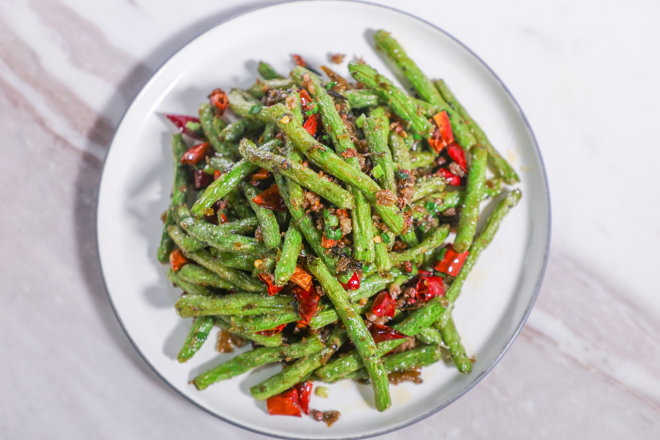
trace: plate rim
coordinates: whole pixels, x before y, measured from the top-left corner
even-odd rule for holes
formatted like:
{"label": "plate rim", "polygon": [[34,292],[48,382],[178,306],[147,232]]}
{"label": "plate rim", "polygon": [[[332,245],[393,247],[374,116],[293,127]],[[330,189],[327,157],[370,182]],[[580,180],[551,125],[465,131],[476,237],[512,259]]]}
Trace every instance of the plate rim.
{"label": "plate rim", "polygon": [[533,294],[515,330],[497,357],[478,375],[474,377],[464,389],[441,404],[403,422],[388,428],[361,435],[336,437],[339,440],[353,440],[369,438],[394,432],[403,429],[431,416],[447,407],[466,394],[490,373],[508,351],[521,332],[538,298],[548,264],[552,231],[552,219],[551,198],[546,169],[538,142],[530,123],[518,102],[507,86],[491,67],[478,54],[456,37],[436,24],[414,14],[394,7],[363,0],[285,0],[262,6],[253,7],[230,15],[190,38],[160,63],[148,80],[133,98],[122,114],[115,127],[112,139],[104,156],[96,198],[96,204],[94,224],[95,230],[97,258],[101,273],[103,286],[114,315],[124,334],[144,362],[148,365],[152,372],[181,397],[206,413],[231,425],[247,431],[275,438],[286,439],[303,437],[290,437],[251,427],[229,419],[197,402],[185,394],[166,378],[160,372],[145,356],[124,324],[114,303],[108,287],[107,279],[101,257],[99,229],[99,205],[106,173],[106,166],[119,129],[128,113],[151,85],[166,64],[194,41],[213,29],[238,18],[255,12],[296,3],[357,3],[392,11],[422,22],[443,34],[469,53],[486,69],[503,89],[512,102],[529,134],[535,151],[540,163],[541,179],[545,195],[547,214],[546,218],[547,228],[543,258]]}

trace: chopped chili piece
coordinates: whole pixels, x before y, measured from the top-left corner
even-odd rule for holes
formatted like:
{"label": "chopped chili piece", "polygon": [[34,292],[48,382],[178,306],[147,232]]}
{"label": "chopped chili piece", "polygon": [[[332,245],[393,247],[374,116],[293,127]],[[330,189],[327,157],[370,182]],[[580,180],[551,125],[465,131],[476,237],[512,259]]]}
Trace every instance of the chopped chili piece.
{"label": "chopped chili piece", "polygon": [[391,318],[394,317],[395,312],[396,308],[396,302],[391,296],[387,290],[383,290],[385,291],[380,292],[374,301],[371,311],[373,314],[379,317],[384,317],[386,316]]}
{"label": "chopped chili piece", "polygon": [[294,287],[293,292],[299,305],[298,309],[301,319],[302,324],[308,324],[317,311],[320,298],[319,292],[313,287],[307,290],[305,290],[299,287]]}
{"label": "chopped chili piece", "polygon": [[307,381],[298,384],[295,388],[296,388],[298,393],[299,399],[299,405],[302,411],[307,415],[309,414],[309,404],[312,390],[313,386],[312,382]]}
{"label": "chopped chili piece", "polygon": [[198,133],[194,131],[189,128],[188,123],[200,124],[199,118],[191,116],[186,115],[174,114],[163,114],[171,123],[175,125],[180,132],[187,135],[199,140],[203,140],[203,137]]}
{"label": "chopped chili piece", "polygon": [[383,325],[376,324],[369,322],[367,326],[373,338],[376,343],[389,340],[396,339],[406,338],[407,336],[395,330],[390,327]]}
{"label": "chopped chili piece", "polygon": [[292,57],[297,65],[304,67],[308,66],[307,65],[306,61],[299,55],[295,54],[293,54]]}
{"label": "chopped chili piece", "polygon": [[467,164],[466,160],[465,153],[462,147],[455,143],[450,143],[447,148],[447,152],[451,159],[459,165],[463,171],[467,171]]}
{"label": "chopped chili piece", "polygon": [[265,336],[272,336],[276,334],[281,333],[286,326],[288,324],[281,324],[271,329],[255,332],[257,334]]}
{"label": "chopped chili piece", "polygon": [[267,410],[270,415],[283,415],[301,417],[301,411],[298,391],[295,387],[267,399]]}
{"label": "chopped chili piece", "polygon": [[425,276],[420,276],[416,286],[416,298],[422,302],[426,302],[434,297],[439,296],[444,296],[445,292],[444,283],[442,277],[432,276],[429,277]]}
{"label": "chopped chili piece", "polygon": [[223,173],[218,170],[215,170],[213,174],[213,180],[217,180],[222,174]]}
{"label": "chopped chili piece", "polygon": [[326,249],[327,249],[331,248],[337,244],[338,240],[329,239],[324,235],[322,235],[322,239],[321,246]]}
{"label": "chopped chili piece", "polygon": [[179,271],[184,265],[188,263],[187,257],[185,257],[180,249],[175,249],[169,254],[169,258],[170,264],[172,268],[175,272]]}
{"label": "chopped chili piece", "polygon": [[204,172],[203,169],[197,169],[193,171],[193,185],[194,189],[198,190],[204,188],[210,184],[213,180],[212,176],[209,175]]}
{"label": "chopped chili piece", "polygon": [[360,288],[360,278],[357,272],[353,272],[353,274],[347,283],[340,283],[344,288],[346,290],[356,290]]}
{"label": "chopped chili piece", "polygon": [[433,120],[436,124],[438,128],[441,137],[445,144],[450,144],[454,142],[454,138],[452,130],[451,125],[447,112],[443,110],[433,116]]}
{"label": "chopped chili piece", "polygon": [[286,212],[287,208],[285,203],[279,192],[277,185],[274,184],[268,188],[252,199],[253,202],[262,207],[270,210],[277,211]]}
{"label": "chopped chili piece", "polygon": [[312,288],[312,276],[306,271],[297,265],[290,279],[291,283],[292,282],[304,290],[308,290]]}
{"label": "chopped chili piece", "polygon": [[431,271],[429,271],[421,269],[419,270],[418,271],[418,275],[421,276],[427,276],[425,277],[433,276],[433,272]]}
{"label": "chopped chili piece", "polygon": [[309,117],[308,118],[304,124],[303,127],[311,136],[313,136],[317,133],[319,119],[320,119],[318,114],[314,114]]}
{"label": "chopped chili piece", "polygon": [[220,213],[220,223],[222,224],[227,222],[228,220],[225,214],[226,213]]}
{"label": "chopped chili piece", "polygon": [[436,174],[438,174],[445,178],[445,181],[446,179],[448,185],[455,186],[459,186],[460,184],[460,177],[456,175],[450,171],[445,168],[440,168]]}
{"label": "chopped chili piece", "polygon": [[440,272],[445,273],[449,275],[456,276],[461,269],[469,253],[468,251],[461,253],[454,252],[453,245],[449,245],[446,249],[443,258],[434,265],[434,269]]}
{"label": "chopped chili piece", "polygon": [[266,273],[259,273],[258,278],[266,285],[268,294],[272,296],[280,292],[284,288],[282,287],[275,286],[273,282],[274,278],[272,274]]}
{"label": "chopped chili piece", "polygon": [[197,163],[206,156],[210,149],[210,143],[204,142],[193,146],[186,151],[181,158],[180,163],[184,164],[193,165]]}
{"label": "chopped chili piece", "polygon": [[218,114],[222,115],[229,105],[229,101],[226,93],[221,89],[214,89],[209,96],[210,104],[214,106]]}
{"label": "chopped chili piece", "polygon": [[250,178],[251,181],[255,181],[264,180],[268,178],[270,173],[267,169],[261,168],[259,170],[251,175]]}
{"label": "chopped chili piece", "polygon": [[429,145],[431,146],[436,153],[440,153],[444,148],[445,144],[440,134],[439,130],[435,130],[431,135],[431,136],[428,140]]}
{"label": "chopped chili piece", "polygon": [[300,94],[301,105],[303,112],[305,112],[310,111],[313,103],[313,101],[311,97],[306,89],[301,89]]}

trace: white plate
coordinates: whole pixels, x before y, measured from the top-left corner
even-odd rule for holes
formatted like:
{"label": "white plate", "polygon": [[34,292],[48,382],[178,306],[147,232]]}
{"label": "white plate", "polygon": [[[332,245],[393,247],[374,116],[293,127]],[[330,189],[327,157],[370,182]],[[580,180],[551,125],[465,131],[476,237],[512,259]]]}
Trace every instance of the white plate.
{"label": "white plate", "polygon": [[[253,431],[288,438],[351,438],[369,436],[400,428],[437,411],[461,396],[490,370],[515,338],[533,305],[543,275],[549,242],[549,199],[544,169],[532,132],[512,96],[489,68],[464,46],[438,28],[419,19],[394,10],[368,4],[331,1],[317,1],[280,4],[238,16],[211,29],[188,44],[161,67],[129,107],[117,131],[105,163],[98,204],[98,238],[100,258],[110,299],[125,331],[145,360],[169,385],[195,404],[224,420]],[[329,399],[312,398],[312,408],[341,410],[341,419],[331,428],[307,418],[273,417],[266,414],[264,405],[253,401],[247,389],[275,370],[273,366],[213,386],[201,393],[187,383],[197,373],[219,362],[211,340],[188,364],[180,364],[174,359],[190,323],[177,317],[172,305],[179,293],[166,281],[165,268],[156,262],[155,255],[161,231],[160,213],[166,209],[171,185],[170,137],[173,129],[157,113],[166,112],[193,114],[212,88],[250,85],[254,81],[257,60],[267,60],[283,73],[290,69],[290,53],[302,54],[312,65],[326,64],[329,53],[346,53],[347,60],[359,55],[384,73],[386,67],[370,45],[370,32],[380,28],[390,30],[429,76],[444,78],[483,127],[495,145],[512,161],[522,178],[523,200],[505,220],[496,238],[475,267],[459,298],[454,317],[469,353],[477,357],[471,375],[459,375],[454,368],[440,364],[423,370],[424,385],[403,384],[392,388],[393,407],[382,414],[372,408],[370,388],[344,382],[331,387]]]}

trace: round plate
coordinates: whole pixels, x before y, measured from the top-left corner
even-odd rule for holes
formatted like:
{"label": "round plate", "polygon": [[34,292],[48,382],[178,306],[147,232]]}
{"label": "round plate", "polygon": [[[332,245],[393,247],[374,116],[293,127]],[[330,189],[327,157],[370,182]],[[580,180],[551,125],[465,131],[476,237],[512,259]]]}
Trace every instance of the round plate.
{"label": "round plate", "polygon": [[[118,319],[136,348],[162,379],[193,403],[228,422],[260,433],[287,438],[355,438],[375,435],[406,426],[441,409],[466,392],[490,370],[515,338],[531,309],[543,275],[549,242],[550,215],[548,190],[543,165],[533,134],[512,96],[489,68],[467,48],[437,27],[395,10],[369,4],[337,1],[312,1],[280,4],[238,16],[211,29],[185,46],[162,66],[135,99],[123,117],[107,157],[100,188],[98,208],[98,239],[100,259],[109,295]],[[267,416],[264,404],[251,399],[248,388],[276,371],[278,367],[262,368],[199,392],[188,381],[197,374],[233,355],[214,353],[214,336],[188,364],[179,364],[175,358],[191,322],[177,317],[173,305],[179,293],[166,281],[166,269],[154,259],[162,227],[159,215],[167,208],[172,179],[170,139],[173,129],[159,113],[164,112],[194,114],[212,88],[248,87],[255,81],[257,61],[266,60],[283,73],[291,69],[291,53],[301,54],[313,66],[328,64],[328,54],[346,53],[346,61],[358,56],[384,73],[388,70],[371,45],[371,33],[379,28],[390,30],[429,77],[443,77],[500,150],[521,174],[523,199],[505,220],[497,236],[477,264],[464,287],[453,316],[469,354],[476,357],[472,374],[462,376],[451,366],[440,363],[423,370],[423,385],[406,383],[391,387],[393,406],[382,414],[373,408],[370,388],[347,382],[331,386],[328,400],[312,396],[312,408],[341,410],[341,419],[330,429],[306,416],[301,419]],[[346,66],[331,65],[334,69],[347,76]]]}

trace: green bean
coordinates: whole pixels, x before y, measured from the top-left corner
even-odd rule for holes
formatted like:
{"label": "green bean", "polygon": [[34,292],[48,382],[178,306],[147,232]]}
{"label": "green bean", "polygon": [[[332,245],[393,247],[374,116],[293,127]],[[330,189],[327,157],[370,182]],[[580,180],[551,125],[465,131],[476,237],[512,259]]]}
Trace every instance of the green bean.
{"label": "green bean", "polygon": [[[355,89],[351,90],[346,90],[342,95],[347,98],[349,104],[352,109],[363,109],[369,107],[374,107],[380,105],[387,105],[387,99],[382,99],[379,95],[372,91],[367,89]],[[430,117],[438,112],[438,108],[432,104],[425,101],[410,97],[411,101],[419,108],[423,111],[425,116]]]}
{"label": "green bean", "polygon": [[228,155],[229,153],[226,143],[221,142],[216,131],[213,123],[215,116],[213,108],[207,103],[204,103],[199,106],[198,113],[200,123],[204,132],[205,136],[215,151],[221,155]]}
{"label": "green bean", "polygon": [[[220,133],[229,125],[228,122],[217,116],[213,116],[212,123],[213,131],[219,134]],[[201,123],[200,126],[201,128]]]}
{"label": "green bean", "polygon": [[389,119],[383,107],[376,107],[369,112],[369,117],[365,119],[362,127],[369,149],[372,154],[372,160],[375,166],[380,166],[382,173],[382,177],[378,180],[382,187],[389,190],[395,195],[397,194],[397,187],[394,172],[394,164],[392,158],[392,154],[388,145],[389,123]]}
{"label": "green bean", "polygon": [[[251,174],[257,171],[259,167],[245,160],[241,160],[234,165],[231,170],[221,176],[209,185],[195,203],[191,209],[194,215],[199,217],[209,214],[212,210],[213,205],[232,191],[244,179]],[[279,140],[274,140],[260,146],[261,149],[270,150],[282,144]]]}
{"label": "green bean", "polygon": [[411,168],[413,169],[424,168],[433,165],[437,159],[437,155],[433,152],[429,151],[413,151],[410,153],[411,159]]}
{"label": "green bean", "polygon": [[394,265],[402,264],[403,262],[412,260],[419,255],[437,248],[443,244],[449,233],[449,226],[445,225],[436,229],[429,237],[423,240],[420,244],[416,246],[398,253],[394,252],[389,254],[390,259]]}
{"label": "green bean", "polygon": [[433,327],[429,327],[422,330],[414,336],[421,342],[427,344],[431,344],[436,345],[443,344],[443,340],[439,330]]}
{"label": "green bean", "polygon": [[203,221],[197,220],[192,217],[182,218],[179,224],[181,228],[193,237],[201,241],[222,251],[235,253],[258,257],[267,254],[267,249],[253,238],[226,232],[217,226]]}
{"label": "green bean", "polygon": [[248,293],[233,293],[235,294],[209,296],[188,294],[181,296],[175,305],[175,307],[179,315],[184,318],[196,316],[228,315],[247,316],[258,314],[288,312],[293,311],[294,307],[294,298],[282,295],[272,296],[263,296],[258,294]]}
{"label": "green bean", "polygon": [[348,209],[354,209],[354,197],[347,191],[335,183],[321,176],[313,170],[283,156],[270,152],[257,149],[251,141],[247,139],[243,139],[240,144],[239,151],[248,161],[273,172],[281,174],[300,185],[309,189],[334,204],[341,208]]}
{"label": "green bean", "polygon": [[192,382],[198,390],[203,390],[214,383],[240,375],[250,370],[259,366],[289,358],[293,359],[311,355],[321,351],[324,346],[318,335],[313,337],[287,346],[277,347],[270,347],[258,348],[241,354],[195,377]]}
{"label": "green bean", "polygon": [[259,74],[266,80],[279,79],[283,79],[284,77],[278,73],[271,65],[263,61],[260,61],[257,69]]}
{"label": "green bean", "polygon": [[250,388],[250,392],[255,399],[259,400],[263,400],[280,393],[303,381],[316,369],[322,365],[323,359],[327,359],[339,348],[346,338],[346,332],[342,329],[334,329],[332,333],[329,335],[322,351],[301,358],[293,364],[285,367],[281,372],[273,376]]}
{"label": "green bean", "polygon": [[284,240],[281,253],[280,258],[276,265],[274,274],[275,280],[275,285],[279,286],[283,286],[289,281],[295,270],[298,257],[302,249],[302,235],[295,225],[293,221],[291,221]]}
{"label": "green bean", "polygon": [[171,236],[177,246],[179,246],[187,258],[191,259],[207,269],[215,273],[223,279],[234,285],[236,288],[251,292],[265,292],[267,288],[260,282],[250,278],[244,273],[225,266],[221,264],[215,259],[211,255],[208,251],[204,250],[191,251],[183,247],[184,242],[180,238],[180,234],[171,234]]}
{"label": "green bean", "polygon": [[446,111],[456,138],[460,145],[469,150],[475,145],[476,141],[470,129],[458,112],[454,111],[441,96],[431,80],[427,78],[421,70],[408,56],[405,51],[395,39],[387,32],[380,30],[375,33],[374,40],[377,48],[381,49],[386,55],[401,71],[414,87],[421,98],[437,107],[437,111]]}
{"label": "green bean", "polygon": [[235,316],[231,316],[231,324],[229,328],[230,332],[241,332],[252,333],[270,330],[283,324],[288,324],[300,320],[300,315],[296,312],[287,311],[283,312],[265,314],[258,316],[247,316],[249,317]]}
{"label": "green bean", "polygon": [[440,330],[443,342],[449,349],[453,361],[459,372],[467,374],[472,370],[472,362],[468,357],[465,349],[461,341],[453,319],[449,318],[445,325],[441,327],[436,322],[435,326]]}
{"label": "green bean", "polygon": [[378,410],[382,411],[389,407],[391,402],[386,374],[381,361],[376,352],[376,345],[363,320],[350,303],[347,294],[339,282],[330,272],[320,259],[314,259],[308,264],[308,268],[321,284],[326,295],[332,302],[340,318],[345,325],[348,336],[355,346],[368,372],[375,395],[376,406]]}
{"label": "green bean", "polygon": [[[386,356],[383,357],[383,363],[388,374],[394,372],[408,371],[412,369],[425,367],[434,364],[442,359],[442,348],[436,345],[425,345],[406,351]],[[346,375],[340,379],[366,380],[368,376],[365,369],[362,369]]]}
{"label": "green bean", "polygon": [[415,103],[412,98],[390,80],[376,71],[373,67],[355,62],[351,62],[348,67],[354,79],[362,83],[377,94],[392,110],[399,118],[409,123],[413,131],[425,138],[430,137],[432,130],[432,124],[426,119],[423,108]]}
{"label": "green bean", "polygon": [[178,272],[179,277],[184,281],[198,285],[228,290],[233,290],[236,288],[232,284],[216,275],[216,274],[201,266],[193,264],[185,264]]}
{"label": "green bean", "polygon": [[223,173],[231,169],[235,162],[230,158],[222,156],[216,155],[209,157],[207,161],[210,166],[219,171]]}
{"label": "green bean", "polygon": [[257,217],[260,226],[264,244],[266,248],[271,250],[279,247],[282,238],[277,220],[272,210],[268,209],[257,204],[253,199],[259,195],[259,191],[247,182],[242,182],[241,186],[244,194]]}
{"label": "green bean", "polygon": [[216,294],[213,290],[201,285],[190,283],[182,279],[177,272],[175,272],[170,268],[167,273],[168,279],[175,285],[180,288],[185,292],[190,294],[199,295],[203,295],[210,296]]}
{"label": "green bean", "polygon": [[252,267],[251,276],[254,278],[258,278],[260,274],[268,274],[272,273],[275,267],[276,263],[276,258],[273,256],[269,256],[262,259],[255,260]]}
{"label": "green bean", "polygon": [[296,122],[283,104],[276,104],[263,110],[259,113],[267,113],[270,119],[276,122],[281,131],[290,139],[294,146],[312,162],[328,173],[349,184],[363,192],[365,196],[375,207],[385,224],[395,233],[400,233],[403,228],[403,218],[396,206],[384,206],[378,204],[376,196],[381,190],[380,186],[369,177],[361,171],[352,167],[346,167],[343,158],[334,153],[330,148],[319,143],[300,125]]}
{"label": "green bean", "polygon": [[446,180],[442,177],[434,177],[424,177],[417,180],[415,186],[415,191],[412,200],[414,202],[423,198],[433,193],[440,192],[445,188],[446,184]]}
{"label": "green bean", "polygon": [[218,134],[218,138],[225,143],[236,143],[246,135],[250,133],[255,132],[263,126],[263,123],[247,118],[237,120],[236,122],[230,124],[226,127]]}
{"label": "green bean", "polygon": [[214,319],[211,317],[203,317],[194,318],[192,325],[184,343],[184,344],[178,354],[177,360],[182,363],[188,361],[201,347],[208,337],[209,334],[214,325]]}
{"label": "green bean", "polygon": [[354,190],[355,202],[355,209],[351,211],[352,227],[354,252],[353,256],[356,260],[368,263],[374,262],[375,256],[375,246],[373,239],[375,233],[371,213],[371,207],[363,193],[358,190]]}
{"label": "green bean", "polygon": [[169,255],[173,248],[173,243],[167,231],[168,227],[174,224],[174,220],[172,212],[172,208],[180,204],[185,203],[187,190],[187,171],[185,165],[180,163],[180,159],[187,149],[181,134],[178,133],[172,136],[172,148],[174,167],[174,174],[171,201],[167,211],[160,242],[157,253],[158,260],[163,263],[167,262]]}
{"label": "green bean", "polygon": [[384,242],[380,242],[375,244],[375,262],[376,270],[381,274],[386,273],[390,271],[392,267],[392,262],[388,254],[387,246]]}
{"label": "green bean", "polygon": [[266,124],[264,130],[260,139],[260,143],[262,143],[270,141],[274,139],[277,133],[277,128],[274,124],[270,123]]}
{"label": "green bean", "polygon": [[287,89],[293,86],[293,81],[288,78],[279,78],[277,79],[265,80],[263,81],[258,79],[254,84],[247,89],[248,93],[256,98],[260,98],[264,96],[270,89]]}
{"label": "green bean", "polygon": [[389,133],[389,145],[391,150],[392,156],[394,162],[398,167],[400,171],[408,172],[412,169],[411,156],[404,139],[399,135],[393,132]]}
{"label": "green bean", "polygon": [[[243,339],[252,341],[265,347],[277,347],[281,346],[283,342],[283,338],[281,333],[277,333],[272,335],[265,335],[254,333],[236,331],[230,332],[230,333]],[[215,316],[214,318],[218,324],[228,332],[231,325],[231,321],[229,317],[219,316]]]}
{"label": "green bean", "polygon": [[479,205],[483,197],[485,181],[485,176],[487,164],[487,150],[479,144],[473,150],[472,163],[469,170],[466,190],[462,205],[461,213],[454,243],[454,249],[459,253],[467,251],[472,242],[476,231],[479,214]]}
{"label": "green bean", "polygon": [[478,143],[484,146],[488,152],[488,160],[497,175],[499,175],[504,179],[506,183],[512,184],[521,181],[513,168],[506,160],[492,145],[481,128],[457,99],[443,80],[437,80],[434,84],[444,99],[455,111],[459,113],[472,131]]}

